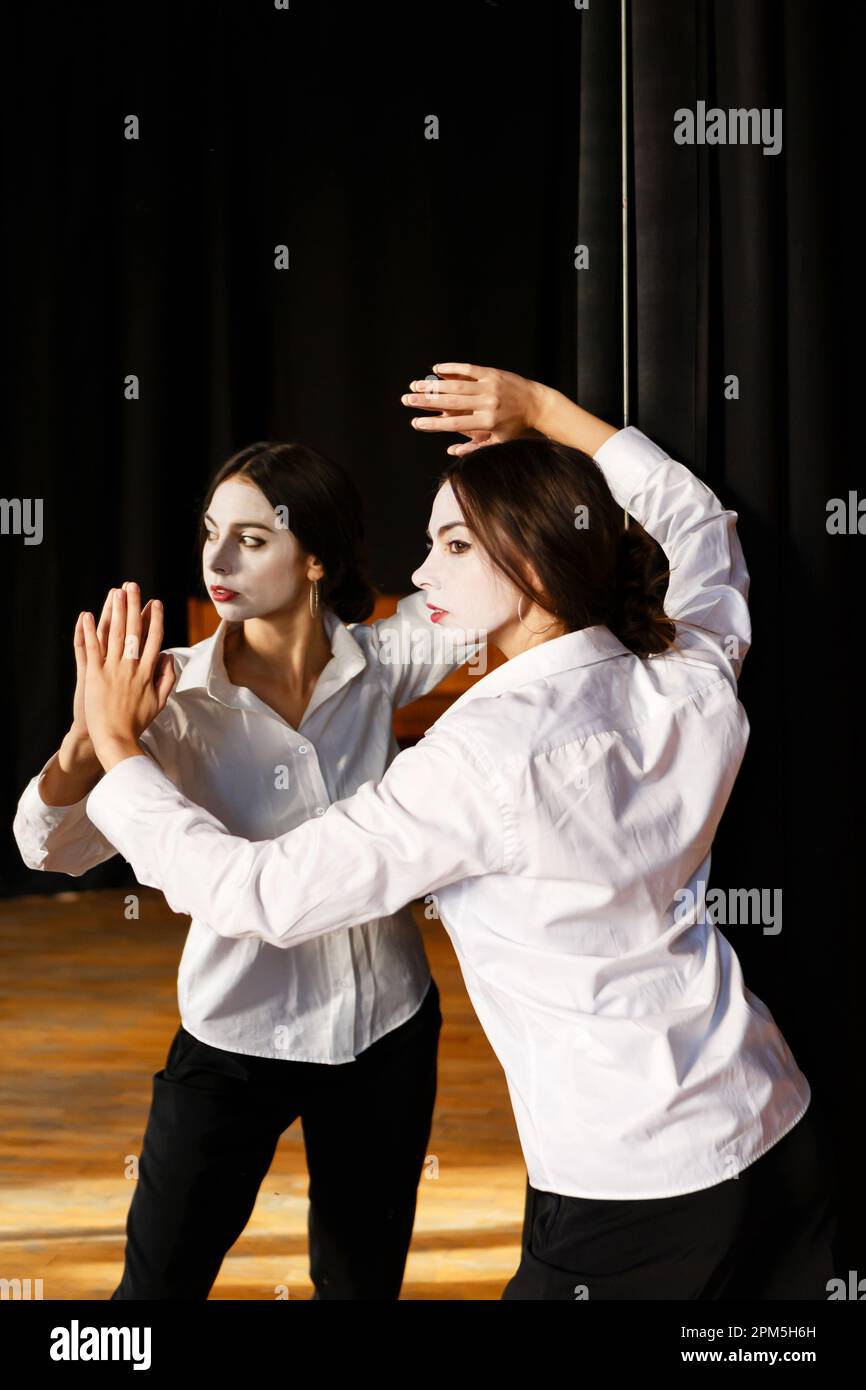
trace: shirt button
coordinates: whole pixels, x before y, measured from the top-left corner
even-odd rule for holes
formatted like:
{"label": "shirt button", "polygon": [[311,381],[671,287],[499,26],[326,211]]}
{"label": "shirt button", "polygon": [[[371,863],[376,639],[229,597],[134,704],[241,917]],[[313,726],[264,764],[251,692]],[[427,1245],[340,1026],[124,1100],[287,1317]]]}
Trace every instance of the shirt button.
{"label": "shirt button", "polygon": [[316,808],[316,814],[321,815],[325,814],[325,808],[320,806]]}
{"label": "shirt button", "polygon": [[308,746],[305,744],[303,744],[298,747],[298,752],[301,754],[306,754],[308,750]]}

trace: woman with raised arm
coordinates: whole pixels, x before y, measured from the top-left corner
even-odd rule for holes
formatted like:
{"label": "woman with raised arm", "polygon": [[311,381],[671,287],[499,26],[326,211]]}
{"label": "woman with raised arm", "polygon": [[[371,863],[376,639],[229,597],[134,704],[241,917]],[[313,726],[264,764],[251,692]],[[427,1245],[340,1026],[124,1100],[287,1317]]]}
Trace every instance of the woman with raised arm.
{"label": "woman with raised arm", "polygon": [[[226,1253],[248,1221],[280,1135],[300,1116],[308,1168],[310,1275],[317,1299],[397,1299],[401,1285],[434,1108],[440,999],[412,913],[402,904],[392,913],[376,913],[288,953],[260,940],[225,940],[196,918],[190,927],[178,970],[179,1028],[158,1071],[128,1220],[124,1273],[113,1296],[118,1299],[206,1299]],[[160,715],[142,734],[142,745],[176,785],[239,835],[258,840],[280,836],[382,774],[398,750],[392,733],[393,711],[427,692],[479,647],[432,633],[424,593],[401,599],[395,616],[365,625],[375,600],[366,576],[361,498],[346,470],[304,445],[260,443],[244,448],[220,466],[203,503],[199,541],[204,582],[221,621],[213,637],[163,654],[163,672],[178,675]],[[24,861],[32,868],[79,876],[117,851],[87,816],[86,797],[101,775],[84,712],[84,644],[80,618],[74,635],[78,671],[72,725],[61,746],[21,795],[13,829]],[[106,648],[111,600],[100,621],[100,646]],[[143,639],[152,609],[143,612]]]}
{"label": "woman with raised arm", "polygon": [[[448,363],[424,429],[463,431],[471,441],[445,471],[431,511],[429,556],[412,577],[434,605],[438,624],[484,629],[508,660],[461,695],[417,745],[398,755],[384,775],[277,840],[251,842],[184,797],[137,743],[165,695],[156,685],[161,621],[155,614],[141,659],[124,662],[117,654],[141,632],[137,600],[116,594],[108,654],[104,658],[87,615],[86,719],[106,775],[87,800],[88,814],[129,860],[142,883],[162,888],[172,909],[192,913],[222,938],[272,944],[287,951],[432,892],[479,1018],[504,1069],[528,1172],[523,1254],[505,1298],[824,1298],[832,1269],[832,1224],[806,1080],[766,1006],[745,987],[737,955],[703,910],[713,839],[747,746],[748,724],[736,683],[749,642],[748,579],[735,522],[707,486],[634,427],[617,430],[551,390],[492,369]],[[660,543],[670,564],[665,606],[649,567],[648,543],[631,518]],[[515,438],[530,427],[546,439]]]}

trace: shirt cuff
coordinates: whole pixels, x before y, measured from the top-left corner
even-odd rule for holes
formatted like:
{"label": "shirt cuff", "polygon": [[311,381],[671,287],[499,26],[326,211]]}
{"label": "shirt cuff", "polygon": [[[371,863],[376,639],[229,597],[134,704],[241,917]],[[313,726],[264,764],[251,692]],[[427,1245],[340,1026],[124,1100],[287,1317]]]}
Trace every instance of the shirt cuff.
{"label": "shirt cuff", "polygon": [[635,426],[627,426],[608,438],[594,454],[595,460],[604,471],[609,486],[617,501],[626,508],[646,487],[648,478],[659,464],[671,458],[665,451]]}
{"label": "shirt cuff", "polygon": [[105,774],[87,798],[86,809],[88,817],[126,860],[133,865],[134,851],[138,851],[139,860],[144,847],[142,841],[146,833],[146,822],[142,822],[142,812],[146,815],[148,803],[156,793],[157,798],[164,795],[167,789],[177,796],[179,790],[152,758],[145,754],[126,757]]}
{"label": "shirt cuff", "polygon": [[30,821],[36,822],[44,829],[53,829],[64,823],[73,811],[84,806],[85,796],[77,802],[64,805],[50,805],[43,801],[39,792],[39,786],[47,771],[51,758],[49,758],[41,770],[29,782],[19,798],[19,811]]}

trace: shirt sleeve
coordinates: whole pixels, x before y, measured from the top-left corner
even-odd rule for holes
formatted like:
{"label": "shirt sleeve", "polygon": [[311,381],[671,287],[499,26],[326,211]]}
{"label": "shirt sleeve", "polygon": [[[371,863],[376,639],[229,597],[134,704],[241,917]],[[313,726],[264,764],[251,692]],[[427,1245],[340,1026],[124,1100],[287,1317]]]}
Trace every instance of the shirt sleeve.
{"label": "shirt sleeve", "polygon": [[133,756],[117,764],[88,796],[88,815],[131,864],[140,883],[161,889],[172,911],[190,914],[222,936],[259,938],[285,948],[316,936],[393,914],[414,898],[459,880],[508,869],[510,853],[505,802],[495,770],[462,740],[438,731],[398,755],[380,782],[367,782],[354,794],[277,839],[253,842],[230,834],[217,817],[186,799],[149,757]]}
{"label": "shirt sleeve", "polygon": [[382,676],[394,707],[399,708],[427,694],[447,676],[479,653],[481,644],[479,632],[469,629],[445,629],[431,622],[427,605],[428,599],[425,591],[415,591],[399,600],[396,612],[369,625],[372,657],[379,662]]}
{"label": "shirt sleeve", "polygon": [[749,577],[736,528],[738,512],[724,507],[710,488],[684,465],[676,461],[634,426],[628,426],[609,438],[594,455],[615,498],[663,548],[671,565],[664,610],[677,625],[677,648],[716,665],[736,688],[742,664],[751,643],[751,626],[748,605]]}
{"label": "shirt sleeve", "polygon": [[[13,833],[24,863],[31,870],[62,873],[77,877],[99,864],[107,861],[117,853],[115,846],[92,822],[87,813],[87,797],[67,806],[48,805],[42,799],[39,788],[51,759],[28,783],[20,797],[13,823]],[[159,737],[155,722],[144,732],[140,741],[159,763]]]}

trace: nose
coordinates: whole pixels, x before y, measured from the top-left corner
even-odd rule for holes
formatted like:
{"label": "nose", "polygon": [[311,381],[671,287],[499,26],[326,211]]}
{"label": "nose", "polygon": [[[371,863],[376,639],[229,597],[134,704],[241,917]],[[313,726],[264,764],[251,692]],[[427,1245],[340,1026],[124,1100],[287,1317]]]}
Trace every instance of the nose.
{"label": "nose", "polygon": [[231,574],[231,567],[226,556],[221,551],[210,556],[206,563],[206,569],[208,569],[214,574],[220,574],[224,579],[226,574]]}
{"label": "nose", "polygon": [[432,561],[433,553],[431,549],[425,560],[412,574],[411,579],[416,588],[432,587],[436,584],[432,571],[433,570]]}
{"label": "nose", "polygon": [[206,567],[213,572],[225,576],[230,569],[228,554],[228,541],[223,541],[214,546],[206,560]]}

